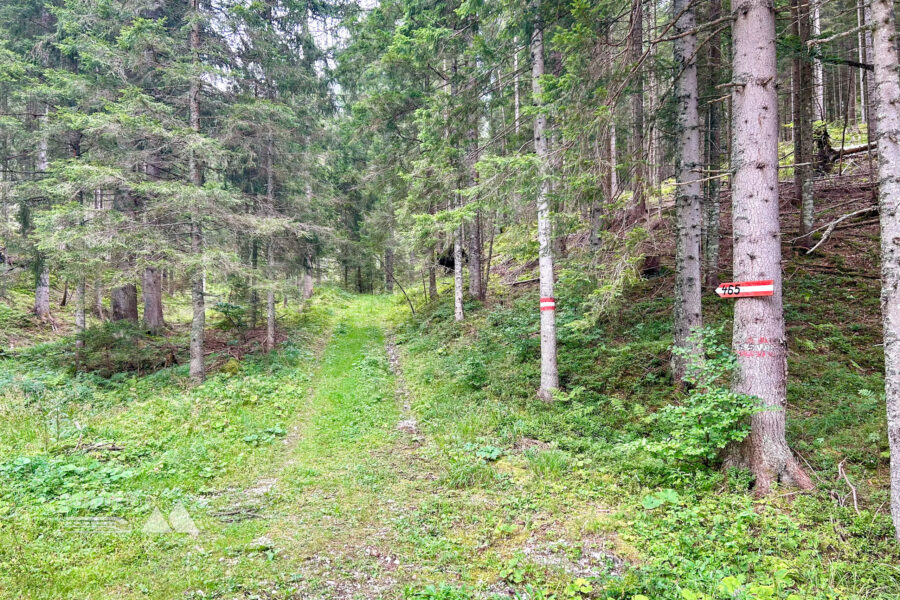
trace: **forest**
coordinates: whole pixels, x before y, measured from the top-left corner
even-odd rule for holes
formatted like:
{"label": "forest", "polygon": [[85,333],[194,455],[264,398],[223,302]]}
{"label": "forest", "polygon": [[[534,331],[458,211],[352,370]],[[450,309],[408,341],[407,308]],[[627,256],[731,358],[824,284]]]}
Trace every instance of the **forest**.
{"label": "forest", "polygon": [[0,0],[0,598],[71,599],[758,600],[900,599],[900,67],[893,1],[872,0]]}

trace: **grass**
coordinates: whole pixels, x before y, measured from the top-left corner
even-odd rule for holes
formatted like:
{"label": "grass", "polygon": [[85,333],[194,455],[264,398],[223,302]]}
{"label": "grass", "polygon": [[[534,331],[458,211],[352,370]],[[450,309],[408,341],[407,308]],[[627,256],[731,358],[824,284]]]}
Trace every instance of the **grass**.
{"label": "grass", "polygon": [[[669,300],[652,296],[653,281],[640,283],[613,318],[588,331],[566,326],[583,316],[575,294],[560,284],[560,363],[565,391],[552,405],[537,401],[537,316],[529,293],[497,293],[489,306],[467,303],[467,322],[454,323],[452,298],[429,304],[412,319],[402,298],[359,296],[323,289],[305,310],[284,315],[288,339],[278,351],[234,361],[196,389],[188,386],[184,367],[106,378],[72,373],[49,358],[67,343],[47,334],[41,345],[0,362],[0,598],[494,598],[517,594],[523,598],[899,598],[898,553],[883,505],[888,485],[876,295],[868,282],[844,281],[835,293],[813,274],[800,272],[790,281],[786,310],[790,335],[789,435],[791,443],[811,465],[820,487],[812,494],[778,493],[766,500],[752,498],[748,474],[694,464],[671,463],[644,452],[636,441],[658,435],[653,415],[676,398],[668,370]],[[166,516],[183,505],[201,533],[147,534],[140,530],[156,506]],[[844,482],[834,477],[840,461],[860,491],[860,515],[855,513]],[[728,323],[731,305],[713,300],[705,307],[708,323]],[[384,345],[389,335],[399,349],[404,381],[390,371]],[[75,518],[118,518],[126,531],[113,531]],[[23,338],[35,324],[27,323],[13,332]]]}
{"label": "grass", "polygon": [[[506,487],[488,489],[523,509],[518,514],[529,540],[542,537],[543,515],[553,515],[567,533],[554,532],[572,544],[590,534],[609,540],[615,554],[629,565],[620,576],[594,580],[594,596],[620,598],[642,595],[652,598],[900,598],[896,546],[887,509],[888,485],[877,283],[858,279],[838,281],[805,271],[800,263],[787,287],[786,310],[790,340],[789,441],[807,462],[819,487],[815,493],[798,495],[786,490],[759,502],[748,493],[749,474],[693,464],[670,463],[644,454],[639,441],[655,437],[653,414],[676,398],[668,368],[668,347],[671,343],[670,299],[653,297],[653,281],[640,283],[611,318],[588,332],[567,327],[581,316],[578,291],[561,284],[559,317],[561,378],[566,392],[551,406],[537,400],[537,317],[530,295],[502,294],[489,307],[468,306],[466,324],[454,323],[449,300],[423,306],[416,320],[404,320],[400,328],[409,380],[417,382],[418,409],[449,453],[473,441],[502,448],[511,455],[494,467],[527,492],[520,495]],[[707,297],[704,316],[710,325],[730,323],[732,305]],[[855,512],[846,483],[835,476],[841,460],[860,493],[860,513]],[[566,594],[538,565],[528,582],[553,593]],[[498,555],[510,557],[513,549],[503,540],[496,542]],[[517,453],[516,448],[539,442],[540,446]]]}

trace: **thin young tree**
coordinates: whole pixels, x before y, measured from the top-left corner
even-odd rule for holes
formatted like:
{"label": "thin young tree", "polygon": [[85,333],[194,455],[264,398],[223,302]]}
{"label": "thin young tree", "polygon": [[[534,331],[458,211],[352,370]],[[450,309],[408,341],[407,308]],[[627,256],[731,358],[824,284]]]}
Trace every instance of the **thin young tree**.
{"label": "thin young tree", "polygon": [[782,300],[781,247],[778,193],[778,122],[775,15],[774,6],[767,0],[745,0],[732,5],[734,43],[732,95],[734,132],[733,147],[733,273],[736,281],[774,280],[774,296],[737,299],[734,311],[733,342],[737,356],[737,370],[733,388],[735,392],[758,398],[762,409],[751,417],[751,433],[744,441],[730,449],[728,461],[732,464],[748,468],[756,475],[756,494],[767,494],[778,481],[807,489],[814,486],[792,454],[785,437],[786,415],[787,348]]}
{"label": "thin young tree", "polygon": [[808,0],[791,0],[792,29],[798,43],[792,65],[794,119],[793,128],[794,154],[794,178],[795,194],[801,210],[798,247],[805,249],[811,248],[813,243],[811,233],[814,227],[815,216],[812,171],[813,151],[812,126],[813,118],[813,71],[806,44],[810,37],[810,14]]}
{"label": "thin young tree", "polygon": [[631,181],[633,197],[631,202],[628,219],[634,221],[645,217],[647,210],[644,192],[645,165],[645,130],[644,83],[642,62],[643,58],[643,0],[632,0],[630,30],[628,38],[628,53],[629,59],[632,64],[631,83],[632,87],[631,102],[632,131],[630,138],[630,159],[633,163]]}
{"label": "thin young tree", "polygon": [[[195,383],[202,383],[205,378],[204,347],[205,325],[205,280],[203,270],[203,234],[199,215],[192,211],[190,217],[191,252],[195,260],[191,277],[191,291],[192,317],[190,337],[190,378]],[[189,39],[189,46],[194,70],[190,78],[188,104],[190,129],[197,134],[200,130],[200,75],[198,71],[201,47],[199,0],[190,0],[190,7],[192,12]],[[189,156],[189,181],[198,188],[202,187],[203,179],[201,167],[195,151],[191,150]]]}
{"label": "thin young tree", "polygon": [[882,304],[888,439],[890,451],[891,512],[895,529],[895,537],[900,541],[900,214],[897,209],[900,198],[900,82],[898,78],[898,56],[896,44],[896,29],[893,3],[887,0],[873,0],[870,5],[873,28],[872,35],[872,57],[874,65],[873,98],[877,125],[879,200],[881,235]]}
{"label": "thin young tree", "polygon": [[[49,263],[45,253],[38,250],[36,254],[35,275],[36,279],[35,286],[35,298],[33,311],[40,320],[45,321],[50,320],[50,286]],[[39,145],[37,154],[36,169],[37,173],[46,173],[49,168],[49,106],[45,103],[43,109],[43,114],[36,119],[39,129]]]}

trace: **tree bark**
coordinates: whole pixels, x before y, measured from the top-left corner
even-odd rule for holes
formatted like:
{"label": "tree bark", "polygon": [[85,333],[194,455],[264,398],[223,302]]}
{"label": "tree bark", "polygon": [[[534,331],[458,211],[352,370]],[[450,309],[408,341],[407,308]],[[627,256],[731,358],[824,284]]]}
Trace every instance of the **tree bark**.
{"label": "tree bark", "polygon": [[[878,136],[877,132],[878,122],[876,114],[875,103],[874,76],[864,69],[863,74],[867,105],[866,111],[869,118],[867,123],[868,135],[868,140],[875,140]],[[864,48],[867,61],[873,61],[874,54],[873,41],[874,35],[872,30],[865,29],[863,33]],[[863,1],[863,18],[866,25],[872,26],[876,25],[873,20],[873,15],[871,3]]]}
{"label": "tree bark", "polygon": [[106,321],[106,316],[103,304],[103,291],[101,283],[98,279],[94,285],[94,314],[102,321]]}
{"label": "tree bark", "polygon": [[389,245],[385,248],[384,255],[385,283],[385,289],[388,294],[392,294],[394,282],[393,278],[394,274],[394,252],[392,247]]}
{"label": "tree bark", "polygon": [[777,165],[779,133],[774,8],[768,0],[745,0],[733,5],[733,30],[734,48],[732,106],[734,127],[733,156],[733,272],[736,281],[774,280],[774,296],[736,299],[734,313],[733,343],[737,358],[737,369],[733,386],[734,392],[758,398],[763,410],[751,417],[751,432],[745,440],[729,449],[728,464],[750,468],[756,477],[756,494],[766,495],[777,481],[807,489],[812,488],[812,483],[791,453],[785,437],[786,345],[783,313]]}
{"label": "tree bark", "polygon": [[517,136],[520,128],[520,96],[519,53],[519,39],[516,35],[513,40],[514,51],[513,56],[513,75],[514,97],[514,131]]}
{"label": "tree bark", "polygon": [[676,274],[674,316],[674,346],[687,354],[673,353],[673,372],[677,380],[683,379],[688,366],[698,359],[699,351],[691,336],[702,326],[700,245],[701,239],[701,153],[696,52],[695,16],[689,0],[674,0],[672,8],[677,19],[675,23],[674,57],[677,74],[675,85],[675,96],[678,107],[677,127],[676,202],[677,235],[676,240]]}
{"label": "tree bark", "polygon": [[[460,322],[464,320],[463,294],[464,292],[463,249],[464,231],[462,222],[454,231],[453,247],[454,265],[454,314],[456,322]],[[457,76],[458,72],[456,59],[452,64],[451,96],[455,98],[458,92]],[[458,208],[462,204],[458,192],[453,195],[453,206]]]}
{"label": "tree bark", "polygon": [[813,151],[812,128],[813,113],[812,100],[813,96],[809,93],[813,82],[811,65],[805,53],[806,42],[810,37],[810,27],[809,6],[806,0],[791,0],[791,8],[793,33],[799,41],[804,54],[794,58],[792,67],[794,115],[793,133],[795,165],[794,172],[794,181],[795,193],[801,207],[800,238],[796,243],[799,248],[807,250],[812,247],[813,241],[810,234],[813,230],[815,217],[812,172]]}
{"label": "tree bark", "polygon": [[258,273],[257,275],[259,252],[259,243],[258,239],[254,237],[251,241],[250,256],[250,267],[251,271],[250,282],[250,296],[249,300],[250,306],[250,314],[249,319],[251,328],[256,329],[259,318],[259,293],[257,288],[258,282]]}
{"label": "tree bark", "polygon": [[[816,57],[813,67],[813,81],[816,110],[816,115],[819,120],[825,120],[824,71],[822,61]],[[821,33],[821,11],[820,6],[821,0],[811,0],[811,9],[812,35],[818,37]]]}
{"label": "tree bark", "polygon": [[275,259],[274,240],[268,243],[267,255],[268,277],[267,304],[267,319],[266,340],[265,347],[267,352],[271,352],[274,349],[276,340],[276,327],[275,298],[274,281]]}
{"label": "tree bark", "polygon": [[[428,296],[432,302],[436,300],[438,295],[436,277],[437,264],[436,257],[436,241],[429,247],[428,280]],[[434,203],[430,201],[429,204],[429,213],[434,216],[435,213],[435,207]]]}
{"label": "tree bark", "polygon": [[549,178],[550,161],[546,136],[546,116],[543,110],[542,85],[540,80],[544,73],[543,38],[543,21],[541,17],[540,0],[532,0],[534,28],[530,42],[532,66],[532,86],[533,102],[536,108],[534,126],[534,145],[538,163],[539,184],[536,204],[538,225],[540,297],[541,380],[538,395],[544,401],[553,401],[553,394],[559,387],[558,377],[554,287],[554,275],[549,198],[550,183]]}
{"label": "tree bark", "polygon": [[[49,267],[46,257],[38,250],[35,257],[38,262],[36,270],[34,314],[42,321],[50,320],[50,300]],[[40,130],[40,136],[37,160],[37,172],[46,172],[49,168],[49,155],[48,150],[49,140],[47,131],[49,108],[45,103],[42,117],[38,119]]]}
{"label": "tree bark", "polygon": [[436,299],[438,295],[436,277],[436,258],[434,245],[429,250],[428,282],[428,296],[432,301]]}
{"label": "tree bark", "polygon": [[615,198],[618,193],[619,186],[618,177],[616,124],[615,119],[615,112],[613,111],[611,115],[610,130],[609,129],[610,159],[609,188],[610,188],[610,201]]}
{"label": "tree bark", "polygon": [[[463,227],[461,223],[455,230],[454,237],[454,310],[455,320],[459,322],[464,321],[463,294],[464,281],[463,264]],[[460,202],[457,198],[457,206]]]}
{"label": "tree bark", "polygon": [[34,313],[41,321],[46,321],[50,319],[50,297],[49,268],[46,260],[43,256],[39,256],[40,263],[38,266],[38,272],[36,276]]}
{"label": "tree bark", "polygon": [[112,321],[118,321],[127,320],[137,324],[139,320],[137,301],[137,290],[135,284],[126,284],[126,285],[114,288],[111,292],[111,317]]}
{"label": "tree bark", "polygon": [[[276,337],[275,288],[275,241],[273,236],[267,243],[267,262],[266,277],[267,281],[266,336],[265,348],[268,353],[274,350]],[[267,210],[274,211],[275,205],[276,186],[274,160],[274,141],[269,139],[265,154],[266,158],[265,168],[266,172],[266,198]]]}
{"label": "tree bark", "polygon": [[304,263],[302,298],[304,301],[313,296],[314,282],[313,273],[315,269],[314,251],[311,247],[307,247]]}
{"label": "tree bark", "polygon": [[[867,77],[867,72],[863,69],[859,76],[859,86],[861,115],[863,123],[868,123],[868,94],[866,81]],[[869,64],[869,59],[866,54],[865,37],[865,33],[861,30],[857,32],[857,53],[860,64]],[[863,0],[857,0],[857,27],[863,27],[865,20],[865,12]],[[817,13],[818,5],[814,3],[813,35],[818,35]],[[816,69],[820,64],[817,60]]]}
{"label": "tree bark", "polygon": [[[707,182],[703,205],[703,222],[702,241],[704,286],[708,289],[713,290],[720,284],[718,279],[720,247],[720,180],[717,172],[721,165],[721,121],[722,105],[716,101],[708,104],[707,158],[708,168],[712,175]],[[720,33],[714,33],[707,46],[710,87],[708,95],[711,96],[717,91],[715,87],[720,81],[718,74],[723,69]],[[721,0],[711,0],[709,10],[709,21],[714,22],[721,18]]]}
{"label": "tree bark", "polygon": [[76,341],[75,340],[76,354],[76,361],[79,357],[78,350],[84,347],[84,333],[86,329],[85,300],[86,287],[84,278],[80,278],[77,283],[75,300],[76,304],[75,313]]}
{"label": "tree bark", "polygon": [[165,326],[162,298],[162,275],[160,270],[155,267],[146,267],[143,273],[142,280],[142,292],[144,308],[143,313],[143,319],[144,325],[147,329],[155,334],[161,331]]}
{"label": "tree bark", "polygon": [[304,300],[309,299],[313,294],[313,277],[309,269],[304,272],[303,279],[303,286],[302,295]]}
{"label": "tree bark", "polygon": [[[470,187],[477,184],[477,175],[476,164],[478,160],[479,136],[478,128],[481,115],[481,98],[470,93],[466,95],[470,104],[467,111],[468,127],[466,133],[465,174],[466,185]],[[482,253],[480,212],[476,212],[475,216],[468,224],[468,253],[469,291],[472,298],[483,301],[485,297],[482,284]],[[472,45],[472,30],[476,24],[470,23],[466,36],[467,44]],[[467,60],[467,75],[471,74],[473,65]]]}
{"label": "tree bark", "polygon": [[[191,290],[192,316],[190,340],[190,378],[196,384],[202,383],[205,378],[204,347],[205,327],[205,294],[203,256],[203,237],[201,220],[193,210],[190,217],[191,249],[195,262],[191,276]],[[191,76],[189,92],[189,126],[195,133],[200,131],[200,78],[196,73]],[[200,0],[190,0],[190,6],[194,17],[190,31],[190,48],[195,68],[199,62],[200,42],[200,28],[197,15]],[[189,175],[192,184],[198,188],[202,187],[202,174],[200,165],[195,153],[191,152],[189,158]]]}
{"label": "tree bark", "polygon": [[643,68],[639,64],[643,54],[643,0],[632,0],[631,29],[628,42],[629,46],[629,56],[634,72],[632,77],[633,87],[631,98],[632,126],[631,145],[631,157],[633,162],[632,175],[632,189],[633,195],[629,212],[628,220],[633,222],[645,217],[647,212],[646,201],[644,195],[645,162],[644,125],[644,93]]}
{"label": "tree bark", "polygon": [[885,360],[885,379],[888,439],[890,450],[891,512],[895,528],[895,537],[900,541],[900,213],[898,213],[897,200],[900,196],[900,83],[898,79],[898,55],[895,43],[896,28],[892,2],[885,0],[872,0],[871,5],[872,43],[874,70],[873,98],[877,125],[879,200],[881,232],[882,286],[881,297]]}

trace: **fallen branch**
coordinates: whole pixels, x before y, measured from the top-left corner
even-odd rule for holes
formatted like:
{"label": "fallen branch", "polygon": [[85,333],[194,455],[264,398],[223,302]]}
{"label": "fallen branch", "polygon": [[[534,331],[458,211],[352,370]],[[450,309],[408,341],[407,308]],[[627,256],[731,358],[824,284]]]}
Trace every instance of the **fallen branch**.
{"label": "fallen branch", "polygon": [[867,24],[842,32],[841,32],[825,38],[819,38],[808,40],[806,43],[808,47],[812,47],[818,45],[826,44],[857,33],[866,30],[871,30],[873,26]]}
{"label": "fallen branch", "polygon": [[838,471],[839,477],[842,477],[850,488],[852,496],[854,507],[857,515],[860,515],[858,504],[857,492],[856,488],[850,481],[846,473],[843,468],[843,465],[846,459],[844,459],[839,463],[838,467]]}
{"label": "fallen branch", "polygon": [[523,285],[531,283],[539,282],[541,278],[537,277],[539,278],[527,279],[529,280],[515,281],[507,284],[507,285],[514,286]]}
{"label": "fallen branch", "polygon": [[392,272],[385,270],[393,282],[397,284],[404,296],[410,308],[413,315],[417,315],[414,306],[402,285],[394,276]]}
{"label": "fallen branch", "polygon": [[[844,215],[833,221],[827,225],[821,239],[810,249],[805,253],[808,255],[812,253],[827,240],[834,231],[838,224],[848,219],[865,214],[877,213],[878,209],[877,206],[870,206]],[[813,231],[818,231],[819,229]]]}

